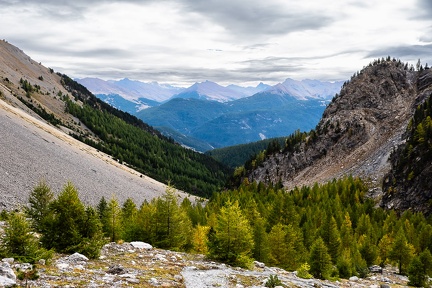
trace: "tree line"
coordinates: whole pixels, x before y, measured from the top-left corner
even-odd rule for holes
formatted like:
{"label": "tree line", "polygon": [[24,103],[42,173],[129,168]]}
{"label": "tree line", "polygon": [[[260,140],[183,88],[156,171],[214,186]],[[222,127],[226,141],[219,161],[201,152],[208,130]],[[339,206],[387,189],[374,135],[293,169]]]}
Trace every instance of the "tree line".
{"label": "tree line", "polygon": [[[115,197],[107,200],[102,197],[96,208],[83,205],[72,183],[67,183],[56,198],[43,181],[30,193],[28,206],[24,212],[13,212],[8,215],[9,227],[2,239],[0,256],[29,257],[35,260],[55,251],[65,253],[79,252],[94,258],[98,256],[102,245],[109,241],[144,241],[160,248],[206,254],[208,258],[243,267],[249,267],[254,259],[272,266],[277,266],[291,271],[298,270],[301,276],[328,279],[347,278],[354,275],[366,277],[369,266],[391,264],[396,266],[401,274],[409,275],[411,285],[425,285],[432,270],[432,229],[431,220],[422,214],[407,211],[399,215],[394,211],[388,211],[375,207],[373,200],[365,198],[368,188],[360,179],[349,177],[320,185],[297,188],[289,192],[274,187],[256,183],[244,183],[237,189],[216,193],[206,203],[192,202],[187,198],[180,200],[172,188],[168,188],[163,196],[149,201],[143,201],[138,207],[131,198],[120,204]],[[41,235],[40,244],[34,240],[31,231],[36,231]]]}

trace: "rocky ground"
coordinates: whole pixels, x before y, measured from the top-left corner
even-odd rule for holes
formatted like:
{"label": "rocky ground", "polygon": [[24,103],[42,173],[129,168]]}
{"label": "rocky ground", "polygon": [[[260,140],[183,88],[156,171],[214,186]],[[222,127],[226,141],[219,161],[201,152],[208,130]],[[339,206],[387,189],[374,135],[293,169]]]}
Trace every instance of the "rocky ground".
{"label": "rocky ground", "polygon": [[[197,254],[190,254],[157,249],[146,243],[140,242],[123,243],[121,244],[111,243],[104,245],[100,258],[96,260],[90,260],[78,253],[70,255],[56,255],[48,264],[43,261],[36,265],[40,277],[36,280],[27,280],[28,287],[176,287],[199,288],[222,287],[263,287],[271,275],[277,275],[285,287],[371,287],[405,287],[408,281],[406,277],[398,275],[388,269],[384,269],[383,273],[371,273],[367,279],[360,279],[353,277],[336,281],[325,281],[314,279],[303,279],[296,276],[296,272],[289,272],[279,268],[271,267],[266,267],[263,263],[255,262],[254,268],[250,270],[233,267],[205,259],[203,255]],[[16,263],[12,258],[2,259],[0,266],[0,287],[8,287],[7,283],[25,287],[26,281],[16,279],[17,269],[26,270],[31,265]]]}

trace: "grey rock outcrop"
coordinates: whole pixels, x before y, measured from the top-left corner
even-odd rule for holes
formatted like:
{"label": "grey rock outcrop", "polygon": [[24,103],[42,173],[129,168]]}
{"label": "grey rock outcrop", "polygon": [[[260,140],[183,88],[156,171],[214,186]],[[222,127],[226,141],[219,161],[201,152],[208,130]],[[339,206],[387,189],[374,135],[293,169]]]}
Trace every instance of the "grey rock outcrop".
{"label": "grey rock outcrop", "polygon": [[276,182],[281,181],[285,187],[289,189],[297,186],[310,185],[316,182],[321,183],[346,175],[360,176],[366,178],[371,179],[377,189],[377,193],[381,192],[381,180],[390,168],[388,160],[391,151],[402,142],[402,136],[413,113],[416,101],[416,88],[413,82],[416,76],[416,72],[405,69],[403,63],[390,60],[366,67],[348,83],[344,85],[339,95],[335,97],[326,109],[321,120],[312,134],[291,152],[282,152],[271,155],[249,175],[249,181]]}

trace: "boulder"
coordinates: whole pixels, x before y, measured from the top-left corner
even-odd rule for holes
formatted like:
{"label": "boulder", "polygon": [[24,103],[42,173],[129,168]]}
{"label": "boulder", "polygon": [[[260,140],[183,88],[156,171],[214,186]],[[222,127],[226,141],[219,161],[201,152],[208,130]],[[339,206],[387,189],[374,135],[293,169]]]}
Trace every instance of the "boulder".
{"label": "boulder", "polygon": [[383,272],[383,268],[378,265],[374,265],[369,267],[369,271],[372,273],[381,273]]}
{"label": "boulder", "polygon": [[107,272],[107,273],[111,274],[115,274],[119,275],[128,273],[128,272],[123,266],[116,264],[118,265],[114,265],[110,266]]}
{"label": "boulder", "polygon": [[5,262],[11,264],[14,262],[14,258],[4,258],[3,257],[2,262]]}
{"label": "boulder", "polygon": [[135,242],[130,242],[131,245],[135,248],[147,250],[151,250],[153,249],[152,245],[149,244],[144,242],[138,241],[133,241]]}
{"label": "boulder", "polygon": [[265,268],[265,264],[261,262],[257,261],[254,261],[254,263],[255,267],[260,268]]}
{"label": "boulder", "polygon": [[85,256],[79,253],[75,253],[71,255],[66,259],[70,262],[78,262],[83,261],[85,262],[89,260],[90,259]]}
{"label": "boulder", "polygon": [[16,281],[6,277],[2,276],[0,276],[0,287],[12,287],[16,286]]}
{"label": "boulder", "polygon": [[1,262],[3,263],[0,263],[0,276],[2,276],[6,278],[10,279],[14,281],[16,281],[16,276],[14,272],[9,263],[5,262]]}

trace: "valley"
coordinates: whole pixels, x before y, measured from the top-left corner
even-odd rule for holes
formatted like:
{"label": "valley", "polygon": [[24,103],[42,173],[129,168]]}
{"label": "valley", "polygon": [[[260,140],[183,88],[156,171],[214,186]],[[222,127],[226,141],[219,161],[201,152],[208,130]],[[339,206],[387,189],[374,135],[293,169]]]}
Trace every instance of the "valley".
{"label": "valley", "polygon": [[[131,276],[119,267],[126,281],[108,275],[82,278],[80,284],[88,286],[95,280],[101,285],[127,285],[131,284],[156,286],[166,282],[173,286],[211,285],[199,281],[191,265],[226,271],[225,276],[214,273],[214,285],[266,285],[270,280],[285,285],[342,287],[366,283],[370,285],[425,285],[432,268],[432,235],[427,174],[430,166],[431,105],[432,79],[430,69],[414,68],[390,57],[376,60],[354,75],[324,109],[323,116],[311,132],[296,132],[269,142],[267,147],[234,171],[208,156],[183,147],[134,116],[110,106],[96,97],[80,84],[33,61],[20,50],[5,42],[0,42],[3,62],[0,91],[0,129],[3,136],[0,141],[1,202],[3,226],[1,257],[22,259],[40,263],[43,281],[75,282],[86,268],[62,269],[75,265],[56,253],[83,253],[96,260],[89,265],[109,265],[105,249],[126,242],[143,241],[164,250],[135,260],[133,248],[124,243],[116,260],[129,256]],[[274,112],[280,107],[293,113],[304,103],[322,103],[322,99],[297,99],[292,95],[265,92],[231,101],[239,110],[263,106],[266,101]],[[166,268],[176,267],[172,276],[158,273],[142,274],[156,260],[164,262],[164,254],[174,257]],[[258,282],[228,281],[235,273],[224,265],[257,271]],[[185,109],[183,114],[164,113],[196,126],[196,119],[212,117],[195,109],[194,114]],[[179,107],[188,102],[226,110],[225,103],[178,98],[164,104],[177,101]],[[19,245],[32,253],[26,253],[14,246],[15,229],[22,229]],[[385,267],[388,277],[376,277],[376,267]],[[186,251],[193,254],[172,254],[163,251]],[[262,111],[254,117],[272,118]],[[245,122],[233,122],[240,127],[251,126]],[[49,276],[51,268],[62,277]],[[192,259],[178,264],[177,257]],[[52,258],[56,261],[56,269],[48,263]],[[242,272],[241,280],[250,276],[249,272]],[[36,239],[33,229],[39,233],[40,240]],[[54,189],[45,188],[44,180]],[[405,192],[406,186],[417,187]],[[123,247],[129,247],[130,252],[124,253]]]}

